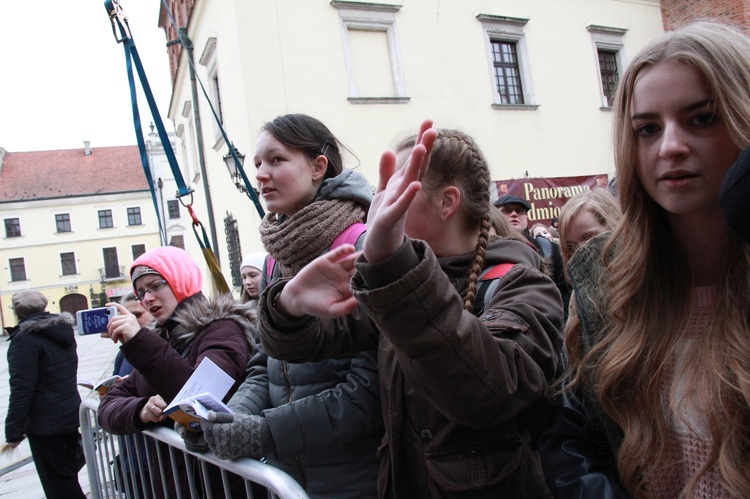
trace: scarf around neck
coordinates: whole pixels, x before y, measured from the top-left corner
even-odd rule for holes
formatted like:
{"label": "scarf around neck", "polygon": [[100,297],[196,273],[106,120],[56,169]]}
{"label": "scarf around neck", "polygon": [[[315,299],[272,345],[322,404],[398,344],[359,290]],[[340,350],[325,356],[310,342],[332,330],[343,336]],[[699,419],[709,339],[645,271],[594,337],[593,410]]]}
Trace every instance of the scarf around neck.
{"label": "scarf around neck", "polygon": [[276,214],[270,213],[264,218],[259,229],[262,241],[266,249],[279,264],[284,276],[294,276],[306,265],[327,250],[338,235],[351,225],[364,220],[365,214],[364,208],[354,201],[333,199],[315,201],[306,206],[293,215],[281,221]]}

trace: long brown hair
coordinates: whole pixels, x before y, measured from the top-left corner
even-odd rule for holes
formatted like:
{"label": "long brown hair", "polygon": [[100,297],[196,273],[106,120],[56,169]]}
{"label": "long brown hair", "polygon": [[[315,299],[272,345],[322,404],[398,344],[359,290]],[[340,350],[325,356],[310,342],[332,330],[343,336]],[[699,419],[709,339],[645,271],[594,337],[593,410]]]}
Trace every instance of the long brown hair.
{"label": "long brown hair", "polygon": [[348,151],[333,134],[320,120],[304,114],[299,113],[281,115],[262,125],[261,130],[269,133],[288,148],[302,152],[311,161],[321,155],[327,157],[328,163],[324,178],[332,178],[343,172],[342,150]]}
{"label": "long brown hair", "polygon": [[[490,232],[490,174],[486,159],[473,139],[468,135],[458,130],[446,129],[439,129],[438,134],[431,153],[429,167],[422,181],[422,189],[427,195],[447,186],[457,186],[461,192],[461,213],[465,220],[467,227],[478,228],[480,231],[475,249],[476,255],[469,269],[469,284],[464,297],[464,305],[467,310],[472,310],[477,288],[478,277],[484,267],[484,258]],[[400,142],[396,148],[397,152],[414,147],[416,136],[410,136]]]}
{"label": "long brown hair", "polygon": [[[606,244],[603,258],[607,269],[609,324],[600,342],[586,353],[580,341],[567,343],[576,383],[584,382],[593,387],[603,410],[622,428],[624,436],[617,453],[618,471],[625,487],[645,497],[644,478],[667,465],[670,421],[665,406],[665,394],[673,402],[676,390],[668,367],[676,345],[688,325],[691,313],[692,273],[684,252],[671,232],[664,210],[648,196],[636,173],[636,144],[630,121],[634,84],[641,70],[663,61],[679,61],[697,68],[707,80],[718,111],[739,151],[750,142],[750,39],[730,27],[712,23],[696,23],[677,31],[668,33],[651,43],[633,60],[621,79],[614,105],[614,148],[620,199],[623,217]],[[692,496],[700,479],[717,464],[721,484],[732,496],[747,497],[750,493],[750,297],[750,246],[731,235],[724,245],[723,273],[718,289],[718,304],[707,331],[695,339],[678,374],[692,390],[680,400],[701,414],[714,446],[706,465],[687,484],[681,495]]]}

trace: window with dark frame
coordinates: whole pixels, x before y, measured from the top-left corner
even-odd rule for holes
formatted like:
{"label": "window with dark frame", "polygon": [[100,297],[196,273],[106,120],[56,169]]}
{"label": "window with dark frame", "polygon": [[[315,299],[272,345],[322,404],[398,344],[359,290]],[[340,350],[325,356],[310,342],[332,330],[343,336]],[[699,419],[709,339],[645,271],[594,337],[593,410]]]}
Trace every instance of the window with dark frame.
{"label": "window with dark frame", "polygon": [[113,223],[112,210],[98,210],[99,224],[99,228],[112,228],[114,227]]}
{"label": "window with dark frame", "polygon": [[62,271],[62,275],[66,276],[71,275],[77,274],[75,255],[73,252],[69,252],[65,253],[61,253],[60,255]]}
{"label": "window with dark frame", "polygon": [[239,233],[237,220],[228,212],[224,220],[226,240],[227,244],[232,282],[233,286],[238,287],[242,287],[242,279],[240,271],[241,261],[242,260]]}
{"label": "window with dark frame", "polygon": [[20,221],[19,218],[8,218],[4,220],[5,224],[5,230],[6,238],[21,237]]}
{"label": "window with dark frame", "polygon": [[135,245],[132,245],[132,252],[133,260],[137,259],[139,257],[146,252],[145,244],[139,244]]}
{"label": "window with dark frame", "polygon": [[71,232],[70,214],[66,213],[66,214],[55,214],[56,228],[58,233]]}
{"label": "window with dark frame", "polygon": [[141,212],[139,207],[134,207],[132,208],[127,208],[128,225],[132,226],[137,225],[142,225]]}
{"label": "window with dark frame", "polygon": [[616,57],[617,52],[609,50],[598,49],[598,54],[600,73],[603,93],[607,101],[607,105],[610,107],[612,106],[615,93],[619,80],[619,76]]}
{"label": "window with dark frame", "polygon": [[11,280],[12,282],[23,281],[27,280],[24,258],[11,258],[9,260]]}
{"label": "window with dark frame", "polygon": [[106,278],[116,278],[121,277],[118,258],[117,254],[117,250],[114,246],[109,248],[103,248],[104,270]]}
{"label": "window with dark frame", "polygon": [[524,104],[523,90],[522,88],[519,64],[516,47],[516,43],[502,40],[491,40],[492,54],[496,87],[500,100],[501,104]]}
{"label": "window with dark frame", "polygon": [[168,211],[168,215],[169,219],[179,219],[180,217],[179,200],[167,200]]}
{"label": "window with dark frame", "polygon": [[184,241],[184,237],[181,235],[176,235],[171,237],[170,241],[170,245],[181,249],[185,249]]}

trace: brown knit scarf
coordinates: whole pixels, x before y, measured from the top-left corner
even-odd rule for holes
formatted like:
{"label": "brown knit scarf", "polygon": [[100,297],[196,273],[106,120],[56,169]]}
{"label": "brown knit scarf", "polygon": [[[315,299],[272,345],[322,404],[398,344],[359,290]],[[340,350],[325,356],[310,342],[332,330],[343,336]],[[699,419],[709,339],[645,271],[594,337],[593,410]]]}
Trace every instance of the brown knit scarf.
{"label": "brown knit scarf", "polygon": [[280,223],[276,214],[270,213],[263,220],[260,227],[261,239],[266,249],[279,264],[284,276],[293,276],[307,264],[322,254],[329,248],[336,237],[352,224],[364,220],[365,212],[361,205],[352,200],[320,200],[309,204],[293,215]]}

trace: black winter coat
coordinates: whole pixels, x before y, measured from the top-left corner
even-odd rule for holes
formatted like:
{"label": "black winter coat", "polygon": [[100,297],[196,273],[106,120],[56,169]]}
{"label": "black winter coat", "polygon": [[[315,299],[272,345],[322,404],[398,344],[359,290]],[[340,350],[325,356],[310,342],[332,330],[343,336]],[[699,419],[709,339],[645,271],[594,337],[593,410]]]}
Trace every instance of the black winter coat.
{"label": "black winter coat", "polygon": [[5,424],[6,442],[20,442],[25,434],[43,437],[64,435],[76,431],[79,426],[78,412],[81,400],[77,387],[77,370],[78,364],[73,316],[66,313],[59,315],[43,312],[28,317],[21,321],[11,337],[11,343],[7,354],[10,378],[10,396],[8,413]]}

